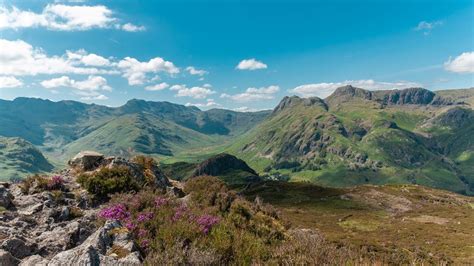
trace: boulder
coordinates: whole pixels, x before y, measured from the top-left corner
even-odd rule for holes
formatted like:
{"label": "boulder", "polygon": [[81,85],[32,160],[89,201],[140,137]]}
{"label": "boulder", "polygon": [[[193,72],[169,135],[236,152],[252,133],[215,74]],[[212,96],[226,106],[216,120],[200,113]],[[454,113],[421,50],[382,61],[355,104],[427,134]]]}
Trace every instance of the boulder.
{"label": "boulder", "polygon": [[70,160],[68,161],[68,165],[73,168],[77,169],[81,171],[90,171],[94,170],[102,164],[105,158],[102,154],[92,151],[82,151],[79,153],[74,157]]}
{"label": "boulder", "polygon": [[8,239],[4,241],[1,248],[7,251],[11,253],[10,254],[16,258],[21,259],[31,255],[32,249],[30,246],[25,243],[26,242],[21,239],[17,238],[11,238],[13,239]]}
{"label": "boulder", "polygon": [[13,201],[14,197],[13,196],[7,188],[3,186],[0,186],[0,207],[6,208],[7,209],[13,206]]}

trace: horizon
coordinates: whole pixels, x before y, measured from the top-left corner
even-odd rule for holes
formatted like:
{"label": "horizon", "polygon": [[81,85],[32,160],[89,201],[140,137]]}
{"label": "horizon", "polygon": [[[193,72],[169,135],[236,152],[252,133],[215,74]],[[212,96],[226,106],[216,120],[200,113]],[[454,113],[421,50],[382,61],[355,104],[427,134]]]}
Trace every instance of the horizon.
{"label": "horizon", "polygon": [[[473,1],[438,1],[434,4],[423,1],[371,1],[299,2],[280,1],[273,3],[266,1],[163,1],[132,3],[126,1],[76,0],[54,0],[26,1],[11,0],[0,3],[0,98],[9,100],[19,97],[34,97],[56,101],[67,100],[110,106],[119,106],[134,98],[152,101],[166,101],[184,105],[192,105],[204,110],[215,108],[242,111],[269,110],[282,98],[289,95],[325,98],[338,87],[349,84],[366,89],[399,89],[409,87],[421,87],[431,90],[470,88],[474,86],[474,41],[472,37],[474,5]],[[399,20],[392,17],[404,13],[407,19]]]}
{"label": "horizon", "polygon": [[[1,100],[10,101],[12,102],[18,99],[34,99],[46,101],[50,101],[56,103],[60,102],[69,101],[90,105],[95,105],[102,106],[110,108],[119,108],[125,105],[131,101],[141,101],[157,103],[167,103],[184,106],[185,107],[191,107],[199,109],[201,111],[206,111],[215,109],[220,110],[225,110],[237,112],[250,112],[252,113],[266,111],[270,111],[274,109],[285,97],[298,97],[303,99],[310,98],[318,98],[324,100],[331,96],[332,94],[322,98],[315,96],[310,96],[306,97],[293,94],[294,95],[289,94],[284,96],[280,98],[275,106],[267,109],[251,110],[240,110],[230,109],[223,107],[213,107],[204,109],[194,105],[182,104],[170,101],[164,100],[163,101],[157,100],[151,100],[140,98],[133,98],[127,99],[124,103],[115,106],[98,103],[81,101],[80,100],[68,99],[52,100],[47,98],[35,97],[20,96],[12,99],[0,99]],[[356,88],[365,90],[370,91],[399,91],[414,88],[414,87],[401,88],[382,90],[372,89],[368,89],[357,87]],[[432,90],[424,88],[418,87],[421,89],[425,89],[436,93],[436,91],[461,90],[467,90],[474,89],[474,87],[464,88],[454,88],[448,89]],[[337,87],[341,88],[345,86],[350,86],[354,87],[350,84],[339,87]]]}

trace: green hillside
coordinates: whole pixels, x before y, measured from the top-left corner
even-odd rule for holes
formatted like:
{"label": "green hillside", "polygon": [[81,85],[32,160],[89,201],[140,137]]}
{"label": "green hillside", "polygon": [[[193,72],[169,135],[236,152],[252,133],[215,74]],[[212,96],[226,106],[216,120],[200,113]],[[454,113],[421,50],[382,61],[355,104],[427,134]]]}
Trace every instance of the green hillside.
{"label": "green hillside", "polygon": [[260,172],[266,172],[270,175],[280,174],[289,175],[293,181],[309,181],[326,186],[341,187],[362,184],[411,183],[446,189],[462,193],[473,194],[474,173],[472,165],[473,158],[474,128],[473,111],[469,105],[462,103],[456,98],[445,98],[424,89],[410,89],[398,91],[382,91],[372,92],[348,86],[337,89],[335,93],[324,100],[317,98],[303,99],[295,96],[284,98],[268,119],[240,138],[227,149],[230,153],[238,155]]}
{"label": "green hillside", "polygon": [[172,157],[185,150],[225,143],[249,130],[265,118],[270,112],[242,113],[226,110],[213,109],[208,111],[202,111],[195,107],[188,107],[167,102],[153,102],[135,99],[128,101],[125,105],[115,108],[69,101],[54,102],[47,100],[28,98],[18,98],[12,101],[0,101],[0,136],[13,137],[21,137],[37,146],[45,155],[58,164],[62,164],[80,150],[94,150],[107,154],[114,154],[126,156],[141,153],[153,155],[160,157]]}
{"label": "green hillside", "polygon": [[46,160],[42,153],[30,143],[20,138],[12,138],[0,137],[0,181],[4,181],[17,179],[33,173],[49,172],[53,169],[53,165]]}

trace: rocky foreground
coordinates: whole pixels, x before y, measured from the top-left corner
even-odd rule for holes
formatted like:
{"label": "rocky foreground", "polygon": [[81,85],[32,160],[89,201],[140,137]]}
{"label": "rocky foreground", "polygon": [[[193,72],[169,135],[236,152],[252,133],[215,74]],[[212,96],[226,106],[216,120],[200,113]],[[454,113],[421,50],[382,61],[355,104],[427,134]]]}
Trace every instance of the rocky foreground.
{"label": "rocky foreground", "polygon": [[[91,152],[82,152],[69,162],[71,168],[60,172],[45,184],[42,184],[40,179],[33,179],[28,183],[3,183],[0,187],[0,265],[139,265],[142,261],[142,254],[127,230],[119,230],[124,226],[118,221],[108,221],[100,227],[97,221],[97,214],[105,202],[101,203],[92,201],[87,191],[76,182],[77,173],[92,173],[100,168],[113,168],[118,166],[128,169],[135,180],[142,180],[146,178],[139,164],[117,157],[111,157],[105,158],[103,155]],[[179,188],[173,187],[167,178],[156,168],[151,168],[152,174],[155,180],[154,184],[157,188],[166,189],[171,196],[182,195]],[[118,251],[126,252],[127,256],[119,256]]]}

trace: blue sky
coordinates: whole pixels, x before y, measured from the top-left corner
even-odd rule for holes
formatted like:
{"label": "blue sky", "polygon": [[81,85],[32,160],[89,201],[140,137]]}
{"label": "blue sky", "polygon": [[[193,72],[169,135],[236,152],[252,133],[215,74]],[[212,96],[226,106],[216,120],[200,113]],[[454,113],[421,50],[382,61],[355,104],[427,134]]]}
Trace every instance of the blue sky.
{"label": "blue sky", "polygon": [[202,109],[221,108],[240,110],[255,110],[273,108],[284,95],[293,95],[326,97],[337,87],[348,83],[368,89],[388,89],[421,86],[432,90],[474,87],[474,1],[367,1],[197,1],[106,1],[78,0],[72,1],[38,0],[0,1],[0,98],[11,99],[21,96],[37,97],[59,100],[67,99],[114,106],[120,105],[132,98],[196,105]]}

